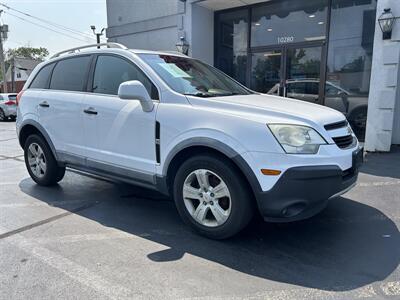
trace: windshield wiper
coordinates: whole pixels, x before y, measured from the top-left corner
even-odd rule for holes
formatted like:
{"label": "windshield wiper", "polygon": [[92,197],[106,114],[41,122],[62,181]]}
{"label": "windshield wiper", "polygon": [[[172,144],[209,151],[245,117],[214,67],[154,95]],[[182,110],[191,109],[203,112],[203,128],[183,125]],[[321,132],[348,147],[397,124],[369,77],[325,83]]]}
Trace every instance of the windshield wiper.
{"label": "windshield wiper", "polygon": [[200,92],[196,93],[187,93],[183,95],[185,95],[201,97],[205,98],[212,97],[221,97],[228,96],[241,95],[241,94],[236,92],[222,93],[211,93]]}
{"label": "windshield wiper", "polygon": [[186,93],[183,95],[192,96],[201,97],[205,98],[209,97],[213,97],[215,95],[208,94],[203,92],[199,92],[197,93]]}

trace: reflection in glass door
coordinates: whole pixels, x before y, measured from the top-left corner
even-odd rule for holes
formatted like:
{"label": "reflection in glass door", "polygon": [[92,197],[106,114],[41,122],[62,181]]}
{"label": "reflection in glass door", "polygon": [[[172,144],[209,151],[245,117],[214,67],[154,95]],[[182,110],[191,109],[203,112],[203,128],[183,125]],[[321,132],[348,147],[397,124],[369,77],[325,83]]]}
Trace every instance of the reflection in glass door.
{"label": "reflection in glass door", "polygon": [[322,47],[311,47],[309,48],[297,48],[287,49],[286,56],[285,90],[286,94],[284,96],[315,103],[321,103],[320,98],[320,85],[321,65]]}
{"label": "reflection in glass door", "polygon": [[275,50],[261,53],[257,53],[253,54],[252,59],[251,87],[254,90],[263,93],[273,93],[277,94],[281,84],[282,74],[282,50]]}
{"label": "reflection in glass door", "polygon": [[253,53],[252,58],[251,88],[259,92],[283,96],[315,103],[321,103],[320,91],[321,84],[320,80],[321,72],[322,46],[309,47],[305,46],[303,47],[283,47],[279,50],[268,51],[257,53]]}

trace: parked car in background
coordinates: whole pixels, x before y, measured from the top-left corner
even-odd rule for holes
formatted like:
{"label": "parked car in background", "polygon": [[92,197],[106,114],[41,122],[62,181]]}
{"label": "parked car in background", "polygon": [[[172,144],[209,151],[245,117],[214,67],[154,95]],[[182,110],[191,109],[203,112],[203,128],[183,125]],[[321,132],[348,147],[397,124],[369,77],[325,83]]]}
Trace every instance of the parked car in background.
{"label": "parked car in background", "polygon": [[24,150],[26,167],[33,180],[39,185],[48,186],[56,184],[63,179],[67,167],[157,190],[172,197],[183,220],[198,232],[210,238],[220,239],[232,236],[245,227],[257,209],[267,222],[291,222],[311,217],[324,209],[329,201],[355,186],[363,152],[345,117],[336,110],[306,102],[256,93],[243,86],[219,70],[198,60],[176,53],[128,49],[118,44],[108,42],[106,49],[79,51],[90,46],[65,51],[37,67],[18,96],[18,110],[17,129],[20,145]]}
{"label": "parked car in background", "polygon": [[16,102],[17,94],[6,93],[2,93],[1,95],[0,93],[0,121],[4,121],[8,119],[15,120],[16,118],[17,113],[17,109]]}
{"label": "parked car in background", "polygon": [[[367,118],[367,113],[368,97],[366,96],[354,94],[333,83],[328,81],[325,87],[325,96],[324,105],[339,111],[343,113],[347,118],[353,129],[357,135],[362,136],[365,131]],[[319,100],[319,86],[320,82],[319,79],[298,79],[294,80],[288,80],[286,83],[287,93],[287,97],[305,101],[313,103],[317,103]],[[277,84],[267,93],[269,94],[276,95],[279,90],[279,84]]]}

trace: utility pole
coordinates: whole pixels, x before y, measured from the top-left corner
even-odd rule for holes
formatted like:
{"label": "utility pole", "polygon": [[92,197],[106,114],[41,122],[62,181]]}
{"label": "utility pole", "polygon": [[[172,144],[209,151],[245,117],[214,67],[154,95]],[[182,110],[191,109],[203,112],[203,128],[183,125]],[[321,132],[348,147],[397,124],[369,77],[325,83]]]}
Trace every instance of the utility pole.
{"label": "utility pole", "polygon": [[[103,35],[105,28],[102,29],[101,32],[96,33],[96,28],[93,24],[91,27],[91,28],[93,32],[97,39],[97,44],[100,44],[100,37]],[[99,49],[100,49],[100,46],[96,47]]]}
{"label": "utility pole", "polygon": [[11,73],[11,92],[15,93],[16,91],[16,87],[15,78],[16,74],[15,69],[16,68],[15,65],[15,58],[14,55],[11,59],[11,67],[10,65]]}
{"label": "utility pole", "polygon": [[[8,25],[2,24],[0,26],[0,59],[1,71],[3,75],[3,93],[7,93],[7,83],[6,74],[5,59],[3,46],[3,42],[7,39],[8,35]],[[0,10],[0,18],[3,11],[4,10]]]}

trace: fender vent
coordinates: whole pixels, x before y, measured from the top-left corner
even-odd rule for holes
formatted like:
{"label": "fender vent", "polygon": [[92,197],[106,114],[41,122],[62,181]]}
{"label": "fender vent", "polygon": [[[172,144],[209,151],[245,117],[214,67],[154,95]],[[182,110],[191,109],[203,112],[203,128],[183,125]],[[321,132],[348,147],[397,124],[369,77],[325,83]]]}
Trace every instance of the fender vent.
{"label": "fender vent", "polygon": [[160,158],[160,124],[157,120],[156,122],[155,133],[155,144],[156,158],[156,162],[159,163],[160,163],[161,159]]}

